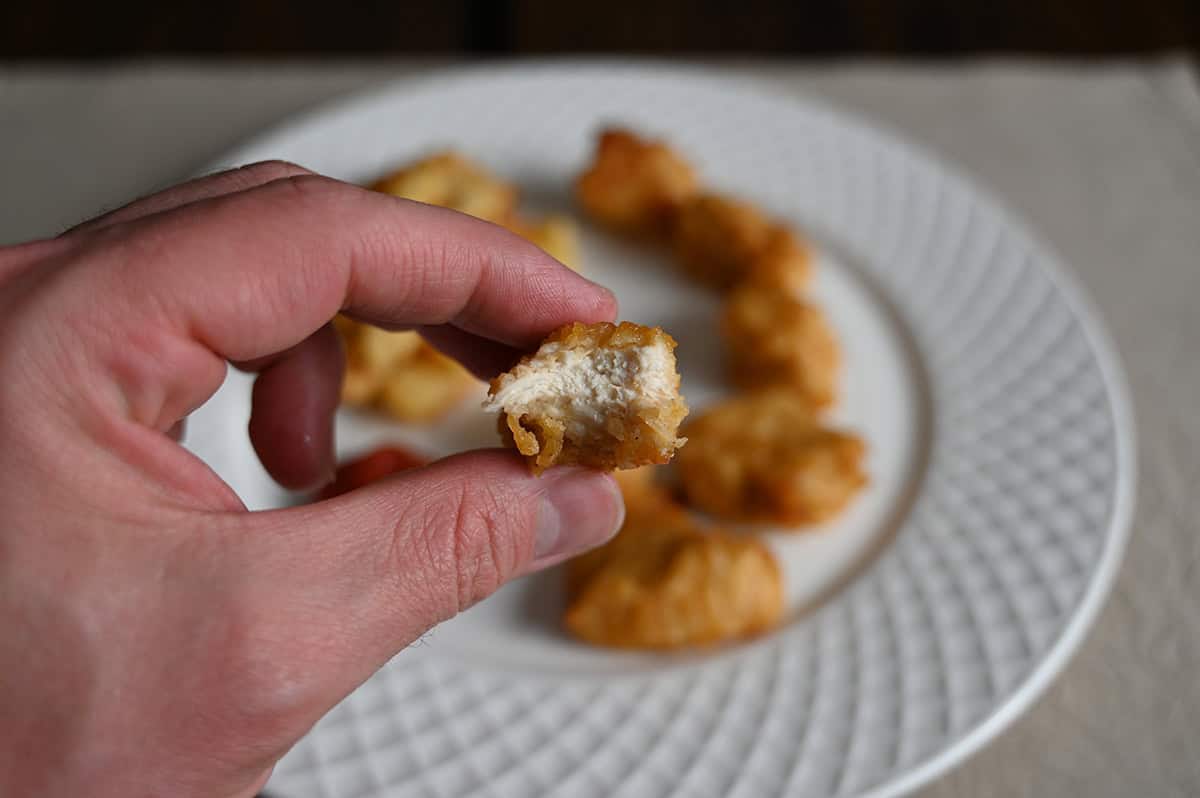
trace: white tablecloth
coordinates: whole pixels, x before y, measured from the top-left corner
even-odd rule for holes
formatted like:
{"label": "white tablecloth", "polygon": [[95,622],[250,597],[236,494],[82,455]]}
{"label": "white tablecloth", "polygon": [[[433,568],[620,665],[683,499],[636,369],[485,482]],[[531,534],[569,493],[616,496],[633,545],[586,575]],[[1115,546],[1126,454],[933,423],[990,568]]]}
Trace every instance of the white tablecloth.
{"label": "white tablecloth", "polygon": [[[1180,58],[1153,62],[1070,66],[1014,61],[937,66],[863,63],[823,66],[789,63],[723,64],[783,92],[819,96],[899,130],[973,173],[1022,214],[1076,271],[1110,325],[1132,384],[1140,438],[1141,485],[1133,539],[1114,594],[1079,654],[1035,708],[992,745],[925,791],[928,796],[1192,796],[1200,794],[1200,424],[1200,196],[1200,98],[1193,66]],[[178,179],[260,127],[328,98],[391,78],[419,76],[429,63],[188,64],[148,62],[107,67],[0,66],[0,243],[51,234],[98,211]]]}

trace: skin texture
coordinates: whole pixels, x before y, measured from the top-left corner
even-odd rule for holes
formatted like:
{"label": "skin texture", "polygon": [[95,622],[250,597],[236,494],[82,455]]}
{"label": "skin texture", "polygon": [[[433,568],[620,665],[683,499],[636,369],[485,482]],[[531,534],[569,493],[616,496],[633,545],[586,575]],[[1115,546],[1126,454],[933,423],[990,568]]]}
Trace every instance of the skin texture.
{"label": "skin texture", "polygon": [[284,163],[265,163],[205,178],[144,199],[57,237],[0,250],[0,626],[0,795],[250,796],[265,782],[275,761],[328,709],[424,631],[489,594],[511,577],[552,564],[606,540],[621,524],[622,503],[611,477],[582,469],[553,469],[536,480],[514,454],[496,450],[461,454],[305,507],[249,514],[230,487],[175,441],[183,419],[218,388],[230,362],[257,373],[249,433],[264,465],[282,484],[312,489],[333,476],[331,419],[341,381],[342,355],[329,322],[338,311],[397,329],[420,328],[483,377],[492,376],[551,330],[571,320],[610,321],[617,311],[612,296],[507,231],[461,214],[361,190]]}

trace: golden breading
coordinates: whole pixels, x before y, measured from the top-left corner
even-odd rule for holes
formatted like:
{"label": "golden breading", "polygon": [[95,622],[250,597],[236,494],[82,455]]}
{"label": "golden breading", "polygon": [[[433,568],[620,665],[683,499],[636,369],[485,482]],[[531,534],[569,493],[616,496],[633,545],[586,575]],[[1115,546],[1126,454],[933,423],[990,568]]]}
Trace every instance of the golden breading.
{"label": "golden breading", "polygon": [[700,194],[690,199],[680,208],[673,237],[675,253],[680,268],[691,277],[718,290],[726,290],[750,278],[793,294],[802,291],[808,280],[811,269],[809,249],[791,230],[774,222],[752,204],[714,194]]}
{"label": "golden breading", "polygon": [[581,261],[579,251],[578,232],[575,224],[570,218],[558,215],[550,215],[536,222],[518,217],[511,220],[507,225],[509,229],[542,249],[563,264],[576,271],[580,271]]}
{"label": "golden breading", "polygon": [[697,179],[691,166],[663,142],[642,139],[625,130],[610,129],[601,132],[593,162],[576,182],[576,195],[583,208],[596,221],[622,232],[653,237],[665,237],[670,231],[675,214],[681,203],[697,190]]}
{"label": "golden breading", "polygon": [[395,196],[457,210],[488,221],[505,224],[512,218],[517,202],[517,191],[513,186],[502,181],[482,167],[457,153],[448,151],[429,156],[396,170],[372,184],[371,189]]}
{"label": "golden breading", "polygon": [[776,225],[768,237],[764,248],[751,259],[743,281],[762,287],[780,291],[790,296],[801,296],[809,284],[812,271],[812,255],[809,245],[790,229]]}
{"label": "golden breading", "polygon": [[506,444],[524,454],[535,474],[555,464],[575,464],[604,469],[623,469],[669,461],[682,442],[675,434],[688,409],[679,392],[680,379],[675,367],[675,340],[660,329],[624,322],[620,324],[568,324],[548,336],[535,354],[526,356],[512,369],[493,380],[485,409],[500,411],[499,427]]}
{"label": "golden breading", "polygon": [[[696,528],[696,523],[684,507],[674,501],[664,488],[647,478],[657,466],[644,466],[636,469],[614,472],[624,499],[626,510],[625,520],[620,533],[607,543],[569,560],[566,565],[568,598],[573,598],[581,587],[598,571],[611,562],[637,553],[639,549],[654,541],[677,537],[682,533],[689,533]],[[632,481],[625,475],[636,475]]]}
{"label": "golden breading", "polygon": [[665,498],[643,494],[627,498],[628,510],[624,527],[611,542],[568,563],[567,582],[568,602],[564,617],[566,628],[577,638],[598,645],[623,648],[665,650],[709,645],[762,633],[778,624],[785,606],[781,570],[769,549],[753,538],[699,528],[682,509]]}
{"label": "golden breading", "polygon": [[340,316],[334,322],[346,346],[347,361],[342,393],[342,400],[349,404],[374,407],[385,411],[399,420],[416,423],[436,420],[455,406],[477,381],[461,365],[437,351],[415,332],[390,332]]}
{"label": "golden breading", "polygon": [[726,289],[744,278],[752,261],[765,251],[772,236],[772,224],[766,216],[750,204],[712,194],[703,194],[694,197],[681,207],[674,234],[674,246],[679,265],[689,276],[717,289]]}
{"label": "golden breading", "polygon": [[773,288],[747,283],[735,290],[725,302],[721,324],[729,360],[730,375],[736,384],[749,389],[778,385],[792,387],[816,407],[826,407],[835,400],[840,366],[840,352],[836,337],[819,307]]}
{"label": "golden breading", "polygon": [[858,436],[822,426],[811,403],[788,389],[772,389],[738,397],[710,408],[686,426],[689,443],[677,459],[676,470],[688,503],[718,518],[736,521],[774,522],[786,525],[819,524],[839,513],[868,481],[863,468],[866,447]]}

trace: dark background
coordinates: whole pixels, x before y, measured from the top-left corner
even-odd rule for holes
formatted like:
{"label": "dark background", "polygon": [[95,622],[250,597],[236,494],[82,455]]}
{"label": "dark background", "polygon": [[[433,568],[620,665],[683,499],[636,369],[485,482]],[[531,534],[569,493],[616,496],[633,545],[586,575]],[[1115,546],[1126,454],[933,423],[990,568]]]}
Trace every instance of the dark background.
{"label": "dark background", "polygon": [[826,0],[822,2],[789,2],[785,0],[612,0],[602,3],[573,3],[568,0],[464,0],[407,4],[400,0],[215,0],[204,2],[69,2],[65,0],[0,0],[0,58],[77,59],[164,55],[207,55],[256,56],[453,54],[457,55],[548,54],[609,51],[653,54],[738,53],[776,55],[900,54],[931,57],[989,53],[1088,55],[1144,54],[1171,50],[1200,53],[1200,0]]}

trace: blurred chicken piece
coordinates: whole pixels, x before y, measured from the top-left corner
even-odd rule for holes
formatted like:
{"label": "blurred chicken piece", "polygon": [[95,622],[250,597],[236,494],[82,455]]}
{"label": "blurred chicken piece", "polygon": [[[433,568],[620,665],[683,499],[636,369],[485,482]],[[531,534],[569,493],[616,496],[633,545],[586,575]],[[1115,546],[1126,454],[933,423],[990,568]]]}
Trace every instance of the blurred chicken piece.
{"label": "blurred chicken piece", "polygon": [[761,633],[775,626],[782,616],[784,601],[781,571],[770,550],[755,539],[698,527],[685,510],[673,503],[664,491],[641,477],[649,472],[648,467],[619,475],[627,506],[626,522],[613,541],[567,563],[568,604],[564,618],[567,629],[576,637],[597,645],[622,648],[667,650],[714,644]]}
{"label": "blurred chicken piece", "polygon": [[725,302],[722,318],[722,331],[728,353],[731,378],[738,386],[749,389],[778,385],[791,387],[816,408],[824,408],[835,401],[840,367],[840,353],[836,337],[820,308],[815,305],[776,289],[748,282],[733,291]]}
{"label": "blurred chicken piece", "polygon": [[583,208],[596,221],[624,233],[663,239],[669,235],[677,211],[681,204],[697,190],[697,179],[691,166],[663,142],[639,138],[630,132],[619,129],[607,129],[600,133],[592,164],[576,181],[576,195]]}
{"label": "blurred chicken piece", "polygon": [[726,290],[748,279],[793,294],[800,293],[808,282],[811,269],[809,248],[788,228],[775,223],[757,208],[749,203],[716,194],[701,194],[693,197],[680,207],[673,237],[674,249],[680,268],[691,277],[718,290]]}
{"label": "blurred chicken piece", "polygon": [[809,244],[793,231],[778,224],[772,230],[766,241],[766,245],[752,257],[741,282],[782,293],[797,298],[803,294],[811,280],[812,270],[812,256]]}
{"label": "blurred chicken piece", "polygon": [[415,332],[390,332],[339,315],[334,323],[345,344],[347,360],[342,392],[342,401],[354,405],[375,407],[404,422],[417,423],[434,421],[456,406],[477,382],[461,365],[437,351]]}
{"label": "blurred chicken piece", "polygon": [[513,219],[518,195],[516,188],[504,182],[478,164],[455,152],[448,151],[435,154],[414,162],[391,173],[372,184],[371,189],[395,196],[452,209],[498,224],[507,224]]}
{"label": "blurred chicken piece", "polygon": [[811,403],[789,389],[773,389],[741,396],[711,407],[684,428],[689,444],[679,452],[675,467],[683,490],[690,504],[722,520],[772,522],[790,526],[821,523],[842,511],[868,480],[862,467],[866,449],[861,439],[852,434],[821,426]]}

